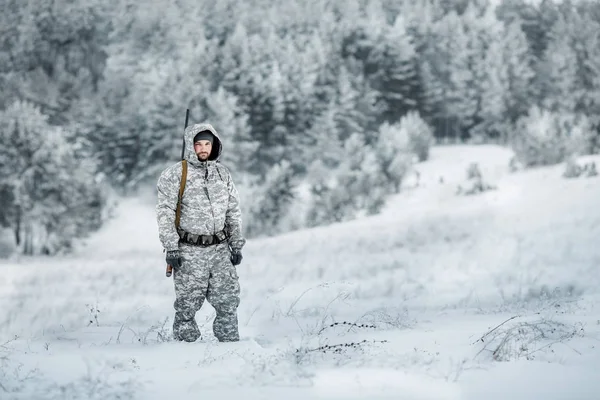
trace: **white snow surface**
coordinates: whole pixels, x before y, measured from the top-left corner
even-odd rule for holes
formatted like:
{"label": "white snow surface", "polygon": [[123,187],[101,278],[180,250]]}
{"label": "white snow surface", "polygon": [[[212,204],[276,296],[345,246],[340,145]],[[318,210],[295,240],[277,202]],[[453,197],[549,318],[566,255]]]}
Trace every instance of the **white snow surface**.
{"label": "white snow surface", "polygon": [[[563,165],[509,173],[510,151],[495,145],[433,147],[430,160],[416,165],[421,181],[409,178],[402,193],[390,199],[382,215],[248,242],[239,271],[242,293],[239,317],[241,342],[217,343],[210,329],[214,311],[207,302],[197,316],[204,338],[192,344],[170,341],[174,297],[172,279],[165,277],[164,255],[159,242],[152,196],[123,199],[116,217],[72,256],[55,258],[17,258],[0,263],[0,399],[354,399],[600,400],[600,205],[600,177],[562,179]],[[466,182],[466,167],[472,162],[479,162],[485,180],[498,188],[475,196],[456,196],[456,186]],[[323,345],[344,345],[320,351],[306,351]]]}

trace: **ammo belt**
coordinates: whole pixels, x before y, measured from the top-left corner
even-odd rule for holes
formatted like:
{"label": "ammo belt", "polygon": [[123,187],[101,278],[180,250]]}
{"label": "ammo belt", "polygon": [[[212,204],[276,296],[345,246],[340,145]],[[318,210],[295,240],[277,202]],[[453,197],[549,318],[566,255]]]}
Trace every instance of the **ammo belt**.
{"label": "ammo belt", "polygon": [[203,235],[193,234],[186,232],[182,230],[178,230],[179,237],[181,242],[192,245],[203,247],[207,247],[212,245],[216,245],[227,241],[228,237],[224,231],[220,231],[215,234],[211,235]]}

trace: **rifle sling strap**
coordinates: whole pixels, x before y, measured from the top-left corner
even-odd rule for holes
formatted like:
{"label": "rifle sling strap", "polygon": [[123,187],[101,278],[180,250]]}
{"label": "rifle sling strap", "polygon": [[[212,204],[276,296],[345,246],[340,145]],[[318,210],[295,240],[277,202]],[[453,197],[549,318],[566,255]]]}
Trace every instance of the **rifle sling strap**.
{"label": "rifle sling strap", "polygon": [[187,160],[182,160],[182,174],[180,184],[180,186],[176,211],[175,225],[177,229],[179,229],[181,209],[181,203],[186,183],[187,177]]}

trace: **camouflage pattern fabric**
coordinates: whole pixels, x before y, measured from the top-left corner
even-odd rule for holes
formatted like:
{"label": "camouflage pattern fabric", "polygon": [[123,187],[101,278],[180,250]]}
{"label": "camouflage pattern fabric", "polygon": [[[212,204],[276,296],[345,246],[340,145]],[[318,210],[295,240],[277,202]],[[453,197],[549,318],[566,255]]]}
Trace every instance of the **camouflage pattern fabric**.
{"label": "camouflage pattern fabric", "polygon": [[240,288],[238,275],[236,269],[230,261],[230,251],[226,244],[201,248],[194,246],[181,244],[182,267],[174,271],[174,280],[176,296],[175,305],[175,319],[173,327],[173,336],[177,339],[192,342],[200,338],[200,332],[194,317],[206,300],[213,306],[216,312],[216,317],[213,323],[213,333],[219,341],[239,341],[237,311],[240,301]]}
{"label": "camouflage pattern fabric", "polygon": [[[229,170],[223,165],[218,163],[223,147],[220,137],[214,128],[209,124],[196,124],[187,128],[184,134],[185,145],[184,156],[189,163],[187,180],[181,206],[180,226],[184,230],[193,234],[209,235],[227,227],[230,238],[229,243],[232,249],[242,249],[246,242],[242,235],[242,222],[239,197],[238,192],[234,184]],[[164,170],[159,177],[157,185],[158,197],[156,209],[160,240],[167,251],[177,249],[179,239],[174,222],[182,168],[182,163],[178,162]],[[193,137],[202,130],[210,130],[215,136],[212,152],[208,161],[201,162],[195,154],[193,146]]]}
{"label": "camouflage pattern fabric", "polygon": [[[179,237],[175,225],[175,218],[182,168],[181,162],[176,163],[163,171],[158,180],[157,187],[158,196],[156,210],[160,241],[166,251],[178,249],[182,252],[183,264],[180,269],[173,272],[176,297],[175,304],[175,319],[172,332],[177,340],[195,341],[200,335],[194,316],[206,299],[215,309],[217,314],[213,328],[216,338],[222,341],[238,340],[237,309],[239,302],[239,283],[236,270],[230,260],[231,249],[241,250],[246,241],[242,234],[242,223],[239,196],[228,169],[218,162],[223,148],[220,136],[210,124],[196,124],[187,128],[184,134],[185,147],[184,157],[188,162],[187,181],[181,204],[180,228],[192,234],[211,235],[222,230],[227,230],[229,237],[228,243],[206,247],[201,247],[179,244]],[[199,161],[193,147],[193,137],[202,130],[209,130],[214,134],[213,149],[207,161]]]}

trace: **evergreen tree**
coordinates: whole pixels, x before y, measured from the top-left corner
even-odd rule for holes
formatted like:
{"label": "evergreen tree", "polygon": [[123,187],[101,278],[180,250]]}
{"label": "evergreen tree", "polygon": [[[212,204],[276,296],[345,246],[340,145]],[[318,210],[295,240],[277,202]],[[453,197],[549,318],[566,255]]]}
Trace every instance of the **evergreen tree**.
{"label": "evergreen tree", "polygon": [[543,61],[543,68],[540,72],[540,88],[544,97],[543,106],[551,111],[560,112],[575,112],[577,104],[577,74],[578,70],[577,55],[571,45],[571,38],[566,32],[566,22],[564,18],[560,18],[557,22],[552,33],[552,39],[546,50]]}
{"label": "evergreen tree", "polygon": [[352,219],[361,214],[377,214],[385,203],[385,199],[390,190],[390,185],[381,170],[375,147],[364,143],[363,136],[359,134],[353,134],[344,144],[344,157],[338,168],[332,170],[326,167],[318,160],[312,166],[310,175],[312,179],[311,185],[312,203],[307,216],[307,223],[311,226],[315,226]]}
{"label": "evergreen tree", "polygon": [[[592,150],[596,152],[600,151],[600,37],[597,35],[590,35],[585,42],[583,48],[587,56],[582,67],[585,78],[583,82],[585,90],[582,95],[582,111],[589,119],[592,126],[596,133],[592,146]],[[594,25],[600,25],[600,21]]]}
{"label": "evergreen tree", "polygon": [[428,98],[429,108],[434,110],[431,119],[436,131],[436,136],[451,137],[468,137],[468,129],[473,126],[478,104],[478,94],[474,80],[475,78],[470,66],[474,51],[469,46],[469,37],[459,16],[454,11],[448,14],[434,24],[431,38],[426,50],[426,56],[427,60],[425,74],[431,73],[431,80],[425,82]]}
{"label": "evergreen tree", "polygon": [[40,3],[30,0],[6,0],[0,15],[0,40],[1,56],[0,85],[3,95],[0,101],[0,110],[8,107],[16,100],[26,100],[38,106],[49,118],[49,123],[66,125],[73,120],[73,112],[77,109],[78,101],[95,92],[102,78],[107,59],[105,50],[106,40],[110,31],[109,22],[110,18],[109,7],[98,1],[87,2],[60,0]]}
{"label": "evergreen tree", "polygon": [[524,116],[535,102],[536,93],[534,87],[534,83],[535,73],[531,66],[534,65],[525,34],[522,29],[520,20],[516,20],[506,26],[501,42],[503,47],[502,52],[502,61],[506,66],[508,90],[505,97],[507,118],[513,125],[520,117]]}
{"label": "evergreen tree", "polygon": [[317,118],[311,129],[311,134],[315,139],[315,145],[309,149],[310,153],[303,159],[307,160],[311,159],[320,161],[326,168],[336,168],[341,162],[344,155],[342,142],[340,138],[339,128],[336,117],[337,111],[335,104],[331,104],[322,111],[322,112]]}
{"label": "evergreen tree", "polygon": [[15,245],[22,254],[52,254],[69,249],[74,241],[99,228],[103,221],[103,210],[106,200],[102,186],[95,179],[96,164],[92,158],[78,159],[76,149],[68,139],[65,131],[50,125],[48,117],[41,113],[39,108],[26,102],[15,102],[0,115],[0,119],[3,123],[0,129],[0,186],[3,195],[2,222],[14,232]]}
{"label": "evergreen tree", "polygon": [[337,130],[339,133],[340,140],[344,141],[354,134],[364,134],[361,112],[357,108],[360,94],[351,74],[346,68],[342,67],[339,74],[337,84],[338,84],[337,107],[335,115]]}
{"label": "evergreen tree", "polygon": [[411,164],[412,158],[412,153],[410,147],[410,140],[408,130],[397,125],[391,125],[385,122],[380,128],[378,141],[375,150],[377,154],[377,161],[381,167],[381,171],[389,186],[391,193],[398,193],[402,182]]}
{"label": "evergreen tree", "polygon": [[413,40],[408,32],[404,17],[398,16],[391,27],[386,28],[380,39],[374,45],[373,51],[369,55],[366,64],[368,78],[374,89],[378,91],[378,101],[382,102],[381,111],[382,111],[381,120],[393,123],[397,121],[409,111],[417,108],[419,100],[417,94],[420,90],[420,86],[417,71],[417,60]]}
{"label": "evergreen tree", "polygon": [[238,22],[223,46],[220,51],[218,75],[214,77],[215,82],[219,83],[230,92],[241,98],[249,94],[248,79],[246,73],[252,64],[248,39],[248,33],[243,23]]}
{"label": "evergreen tree", "polygon": [[480,92],[481,98],[479,115],[480,119],[479,124],[475,126],[472,133],[478,137],[484,139],[490,137],[501,137],[505,139],[505,135],[510,131],[510,127],[507,123],[507,99],[509,91],[509,79],[508,68],[504,61],[504,56],[501,42],[493,42],[488,49],[483,65],[485,74],[480,86],[481,90]]}
{"label": "evergreen tree", "polygon": [[290,206],[294,200],[296,183],[294,179],[294,172],[289,162],[284,160],[271,168],[267,174],[265,182],[262,188],[260,200],[255,202],[250,212],[252,215],[251,220],[254,222],[246,228],[248,235],[253,236],[264,235],[271,236],[281,232],[280,225],[290,212]]}
{"label": "evergreen tree", "polygon": [[[417,111],[411,111],[404,116],[399,122],[399,130],[407,132],[409,142],[408,149],[412,154],[414,156],[416,156],[418,161],[421,162],[428,160],[430,149],[434,142],[433,130],[421,116]],[[401,152],[401,147],[397,149]]]}
{"label": "evergreen tree", "polygon": [[220,134],[223,140],[224,150],[221,160],[233,173],[236,177],[250,173],[252,164],[260,144],[250,136],[250,128],[248,125],[248,117],[239,106],[238,98],[227,91],[221,86],[216,92],[207,97],[207,118]]}
{"label": "evergreen tree", "polygon": [[584,116],[574,114],[567,111],[550,111],[534,106],[528,115],[520,119],[517,124],[517,128],[513,135],[512,145],[518,159],[526,166],[537,166],[552,165],[566,161],[570,156],[588,154],[595,135],[588,118]]}

